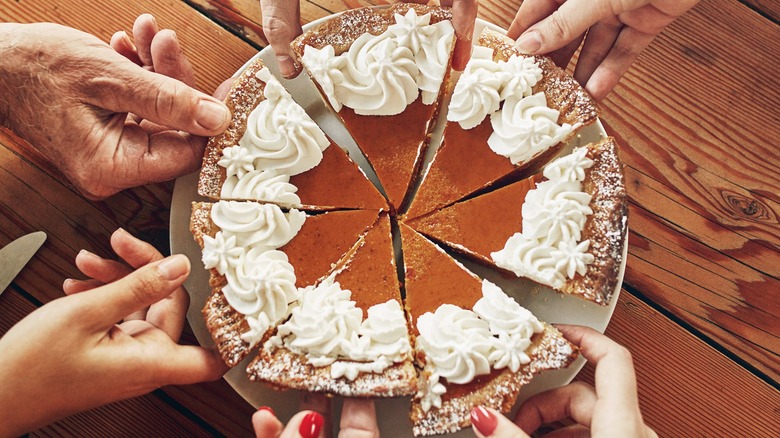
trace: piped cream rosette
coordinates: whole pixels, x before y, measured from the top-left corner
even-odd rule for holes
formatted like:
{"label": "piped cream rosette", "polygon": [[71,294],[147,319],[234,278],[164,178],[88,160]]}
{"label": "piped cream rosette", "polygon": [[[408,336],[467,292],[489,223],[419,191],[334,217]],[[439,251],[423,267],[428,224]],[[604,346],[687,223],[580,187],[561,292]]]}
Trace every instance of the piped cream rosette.
{"label": "piped cream rosette", "polygon": [[593,165],[593,161],[587,157],[587,147],[581,147],[574,150],[571,154],[557,159],[545,166],[543,173],[546,179],[537,185],[535,189],[529,191],[522,207],[522,232],[516,233],[508,239],[503,249],[491,254],[496,265],[514,272],[518,276],[522,276],[559,290],[568,279],[573,279],[576,274],[584,275],[588,265],[596,259],[589,252],[590,241],[581,237],[588,215],[594,213],[590,207],[591,195],[583,191],[582,183],[585,179],[585,171]]}
{"label": "piped cream rosette", "polygon": [[297,103],[265,66],[255,76],[266,84],[263,91],[265,98],[252,111],[247,118],[246,129],[237,144],[223,149],[222,155],[217,164],[226,170],[226,179],[221,189],[220,198],[225,199],[253,199],[289,205],[300,205],[297,189],[290,181],[290,177],[307,171],[318,165],[323,157],[323,152],[330,144],[325,134]]}
{"label": "piped cream rosette", "polygon": [[455,87],[447,115],[448,121],[459,123],[464,130],[474,129],[489,115],[493,131],[488,140],[488,145],[495,153],[509,158],[512,164],[526,162],[567,138],[577,126],[568,124],[558,125],[559,111],[548,107],[546,98],[543,92],[533,94],[532,89],[542,78],[542,70],[533,58],[513,55],[506,61],[493,61],[493,49],[480,46],[475,46],[470,60]]}
{"label": "piped cream rosette", "polygon": [[483,297],[477,301],[471,310],[444,303],[432,313],[428,312],[418,317],[417,326],[419,334],[416,339],[416,349],[422,351],[425,357],[424,372],[428,379],[420,381],[420,390],[416,396],[425,413],[433,407],[442,408],[442,395],[447,392],[442,380],[455,384],[467,384],[479,376],[490,374],[491,370],[507,368],[516,373],[522,366],[532,361],[528,353],[534,335],[544,331],[544,325],[530,312],[504,293],[499,287],[487,280],[482,281]]}
{"label": "piped cream rosette", "polygon": [[385,303],[374,305],[367,310],[367,317],[363,319],[363,312],[351,299],[351,291],[342,289],[332,276],[317,285],[301,289],[299,300],[293,308],[289,320],[278,327],[277,334],[268,340],[269,347],[282,347],[305,357],[306,362],[316,367],[330,366],[330,374],[333,379],[343,377],[353,381],[362,373],[382,373],[391,365],[409,360],[412,356],[405,316],[400,303],[391,299]]}
{"label": "piped cream rosette", "polygon": [[405,15],[395,14],[396,22],[380,35],[364,34],[357,38],[346,52],[336,55],[332,44],[319,49],[306,45],[301,61],[319,85],[333,109],[338,112],[344,106],[351,108],[359,115],[398,115],[421,94],[423,103],[429,106],[435,102],[448,66],[453,40],[454,29],[449,19],[430,25],[430,13],[419,16],[413,7]]}

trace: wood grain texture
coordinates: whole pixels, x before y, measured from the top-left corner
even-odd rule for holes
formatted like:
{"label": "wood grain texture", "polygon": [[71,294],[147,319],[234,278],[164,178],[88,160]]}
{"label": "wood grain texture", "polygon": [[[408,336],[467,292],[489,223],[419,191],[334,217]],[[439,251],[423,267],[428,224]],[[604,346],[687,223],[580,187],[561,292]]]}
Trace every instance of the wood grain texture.
{"label": "wood grain texture", "polygon": [[776,23],[780,23],[780,0],[742,0],[740,1],[757,12],[772,20]]}
{"label": "wood grain texture", "polygon": [[632,204],[630,224],[632,235],[626,282],[710,338],[778,382],[780,374],[780,304],[775,295],[780,274],[780,151],[775,140],[780,134],[780,115],[770,108],[780,108],[776,60],[769,53],[780,53],[780,28],[738,3],[715,0],[701,3],[663,32],[657,41],[647,49],[602,106],[608,132],[615,135],[623,146],[621,155],[627,167],[627,185]]}
{"label": "wood grain texture", "polygon": [[[645,422],[662,437],[711,437],[715,436],[774,437],[780,436],[780,392],[748,372],[690,334],[682,330],[672,321],[652,309],[623,289],[614,314],[605,334],[619,343],[629,346],[636,368],[640,406]],[[593,384],[595,367],[588,363],[576,379]]]}

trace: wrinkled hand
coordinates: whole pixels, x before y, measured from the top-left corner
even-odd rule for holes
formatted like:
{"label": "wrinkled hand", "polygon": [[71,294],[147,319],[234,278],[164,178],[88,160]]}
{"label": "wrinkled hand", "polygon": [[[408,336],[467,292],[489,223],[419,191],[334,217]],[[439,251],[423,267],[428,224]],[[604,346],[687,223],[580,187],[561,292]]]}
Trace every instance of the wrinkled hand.
{"label": "wrinkled hand", "polygon": [[637,57],[666,26],[696,4],[699,0],[525,0],[521,5],[507,35],[517,41],[517,48],[528,54],[549,54],[558,65],[565,68],[584,38],[584,43],[573,75],[595,99],[600,100],[607,96]]}
{"label": "wrinkled hand", "polygon": [[165,385],[185,384],[218,379],[227,369],[217,352],[198,347],[177,345],[188,304],[188,296],[182,285],[190,271],[189,261],[183,254],[164,258],[150,245],[136,239],[122,229],[111,236],[111,247],[128,265],[82,251],[76,258],[77,267],[91,280],[66,280],[62,287],[68,296],[53,301],[36,310],[13,327],[0,340],[0,401],[0,436],[18,435],[68,415],[115,401],[144,394]]}
{"label": "wrinkled hand", "polygon": [[[302,68],[290,46],[291,42],[303,32],[300,23],[300,2],[296,0],[261,0],[262,24],[264,34],[275,53],[281,74],[286,78],[294,78],[301,72]],[[457,70],[463,70],[471,55],[471,44],[477,12],[478,0],[442,0],[440,4],[453,8],[453,23],[457,37],[457,41],[453,58],[453,67]],[[422,3],[428,3],[428,0],[408,0],[409,2]]]}
{"label": "wrinkled hand", "polygon": [[494,410],[481,407],[475,408],[471,415],[475,433],[479,437],[526,437],[544,424],[571,418],[576,424],[553,432],[557,436],[630,437],[656,437],[656,433],[643,423],[638,401],[636,381],[632,360],[629,351],[602,334],[588,327],[559,325],[558,328],[568,340],[579,346],[584,357],[596,365],[595,378],[595,388],[581,382],[577,382],[535,395],[527,400],[520,408],[513,422]]}
{"label": "wrinkled hand", "polygon": [[[329,401],[322,396],[308,395],[302,403],[302,411],[293,416],[286,426],[281,423],[270,408],[262,407],[253,415],[252,421],[256,437],[261,438],[271,437],[292,438],[300,437],[305,438],[326,437],[330,436],[330,427],[326,419],[330,417],[330,408]],[[343,403],[338,438],[378,438],[380,434],[377,423],[375,406],[372,399],[361,399],[345,398]]]}
{"label": "wrinkled hand", "polygon": [[146,15],[139,18],[135,27],[137,51],[126,34],[115,35],[111,43],[117,51],[95,37],[77,30],[54,24],[0,24],[0,92],[5,97],[0,103],[0,120],[46,155],[80,191],[93,200],[106,197],[126,188],[170,179],[197,169],[200,165],[206,140],[203,136],[216,135],[228,127],[230,116],[227,107],[220,101],[193,89],[193,74],[173,31],[158,31],[153,17]]}

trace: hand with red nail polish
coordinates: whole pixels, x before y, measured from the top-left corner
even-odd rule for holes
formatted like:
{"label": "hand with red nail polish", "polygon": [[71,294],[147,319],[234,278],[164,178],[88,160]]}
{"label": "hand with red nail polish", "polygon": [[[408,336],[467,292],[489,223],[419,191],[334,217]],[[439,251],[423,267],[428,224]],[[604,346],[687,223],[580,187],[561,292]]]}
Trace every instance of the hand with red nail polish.
{"label": "hand with red nail polish", "polygon": [[563,325],[557,325],[559,329],[567,339],[579,347],[583,356],[596,365],[595,388],[581,382],[577,382],[535,395],[521,405],[513,422],[494,410],[482,407],[475,407],[470,414],[475,434],[479,437],[526,437],[543,425],[570,418],[574,424],[552,432],[558,436],[627,437],[650,438],[657,437],[654,431],[644,424],[639,407],[636,380],[630,353],[623,347],[602,334],[588,327]]}
{"label": "hand with red nail polish", "polygon": [[[316,407],[323,410],[324,416],[318,411],[308,409],[295,414],[285,427],[271,412],[265,409],[258,410],[252,417],[253,426],[257,437],[306,438],[315,438],[329,436],[330,427],[327,418],[330,412],[329,401],[319,397],[320,402],[324,400],[325,404],[318,402],[313,403],[305,400],[302,405]],[[343,401],[341,419],[339,429],[339,438],[379,438],[380,434],[376,419],[376,412],[373,400],[367,399],[352,399],[348,398]]]}
{"label": "hand with red nail polish", "polygon": [[111,236],[111,246],[124,263],[104,258],[86,251],[78,253],[76,264],[89,280],[68,280],[62,285],[66,296],[40,307],[11,328],[0,340],[0,432],[0,436],[17,436],[69,415],[112,402],[144,394],[166,385],[187,384],[218,379],[227,369],[217,352],[194,346],[179,345],[178,340],[183,328],[189,299],[182,285],[191,270],[189,260],[181,254],[165,258],[153,247],[120,229]]}
{"label": "hand with red nail polish", "polygon": [[200,168],[207,136],[217,135],[226,129],[230,121],[230,113],[224,102],[194,89],[194,71],[183,54],[177,35],[172,30],[159,30],[152,16],[146,14],[139,17],[133,30],[135,45],[125,31],[114,34],[110,45],[89,34],[53,23],[18,24],[0,22],[0,96],[0,124],[8,127],[47,157],[80,192],[90,199],[104,198],[129,187],[169,180]]}
{"label": "hand with red nail polish", "polygon": [[667,25],[697,4],[697,0],[524,0],[521,5],[508,31],[508,36],[517,40],[517,46],[521,51],[531,54],[549,54],[558,65],[565,68],[580,45],[585,40],[573,75],[596,100],[601,100],[612,90],[637,57]]}

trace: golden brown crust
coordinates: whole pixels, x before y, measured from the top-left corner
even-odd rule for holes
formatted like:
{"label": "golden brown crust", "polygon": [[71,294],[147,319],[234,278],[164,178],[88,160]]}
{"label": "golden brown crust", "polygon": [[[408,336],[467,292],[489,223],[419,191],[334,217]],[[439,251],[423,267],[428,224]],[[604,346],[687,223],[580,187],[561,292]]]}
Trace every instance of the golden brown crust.
{"label": "golden brown crust", "polygon": [[351,45],[360,35],[367,33],[378,35],[384,32],[390,25],[395,23],[394,14],[404,15],[413,7],[419,16],[431,12],[431,24],[441,21],[452,19],[451,9],[430,5],[423,5],[411,3],[396,3],[386,8],[372,8],[368,7],[349,10],[309,30],[294,40],[291,46],[299,57],[303,55],[306,44],[319,49],[331,44],[338,55],[348,50]]}
{"label": "golden brown crust", "polygon": [[[549,107],[556,109],[560,112],[558,123],[579,124],[583,127],[595,122],[598,117],[598,109],[594,100],[580,85],[575,79],[553,63],[551,59],[545,56],[533,56],[543,73],[543,77],[533,88],[533,93],[544,92]],[[506,61],[513,55],[524,55],[514,47],[514,41],[502,34],[486,28],[481,33],[478,42],[479,46],[489,47],[494,50],[494,61]],[[563,144],[569,139],[562,140]],[[573,132],[569,138],[575,134]]]}
{"label": "golden brown crust", "polygon": [[471,409],[476,406],[483,406],[495,409],[505,413],[509,411],[515,403],[522,387],[533,379],[533,375],[542,371],[567,367],[578,355],[578,349],[566,340],[559,331],[550,325],[545,324],[545,331],[535,337],[530,355],[532,359],[530,363],[523,366],[516,372],[506,369],[483,386],[465,396],[443,399],[441,408],[431,408],[427,413],[423,410],[418,398],[413,399],[410,416],[413,423],[413,432],[415,436],[423,436],[450,433],[471,425],[470,416]]}
{"label": "golden brown crust", "polygon": [[590,204],[593,214],[589,215],[584,228],[582,238],[591,240],[588,252],[594,255],[595,259],[588,267],[586,274],[582,276],[578,275],[565,283],[562,292],[575,295],[602,305],[608,305],[617,285],[627,230],[627,220],[628,210],[623,167],[618,155],[618,146],[613,138],[609,137],[589,145],[587,156],[595,162],[586,172],[586,176],[583,182],[583,190],[592,195]]}
{"label": "golden brown crust", "polygon": [[[212,337],[223,360],[231,367],[236,365],[251,352],[250,344],[241,339],[241,335],[249,329],[245,317],[230,306],[221,291],[222,286],[226,285],[226,279],[215,270],[211,268],[209,281],[212,291],[201,312],[204,318],[206,326]],[[190,230],[199,246],[203,249],[203,236],[215,237],[217,230],[210,217],[212,203],[193,202],[190,224]],[[270,330],[264,337],[270,336]]]}
{"label": "golden brown crust", "polygon": [[368,373],[360,373],[356,379],[351,381],[343,377],[334,379],[330,374],[331,366],[316,367],[307,363],[305,357],[287,349],[273,346],[266,343],[247,369],[250,380],[267,382],[279,388],[294,389],[352,397],[393,397],[414,395],[417,390],[417,373],[410,359],[390,366],[382,374]]}
{"label": "golden brown crust", "polygon": [[247,117],[265,98],[263,92],[266,84],[257,77],[257,73],[265,67],[262,61],[258,58],[243,71],[232,85],[224,102],[231,111],[232,117],[230,125],[222,134],[210,138],[205,149],[202,167],[198,183],[198,194],[215,200],[220,198],[221,187],[226,179],[226,170],[217,164],[222,155],[225,148],[237,145],[246,129]]}

